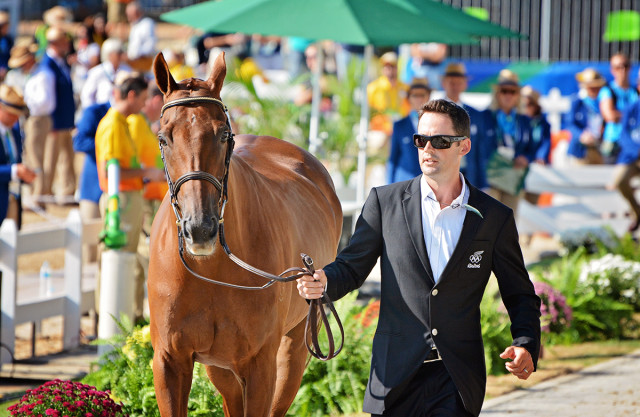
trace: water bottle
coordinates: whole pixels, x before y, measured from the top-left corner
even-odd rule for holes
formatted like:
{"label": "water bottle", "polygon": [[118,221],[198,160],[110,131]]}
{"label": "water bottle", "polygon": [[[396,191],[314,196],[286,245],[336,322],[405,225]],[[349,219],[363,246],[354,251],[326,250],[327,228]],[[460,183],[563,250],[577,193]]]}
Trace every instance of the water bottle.
{"label": "water bottle", "polygon": [[53,291],[51,276],[51,271],[50,266],[47,260],[45,260],[42,265],[40,269],[39,276],[39,288],[40,296],[47,296],[47,297],[51,295]]}

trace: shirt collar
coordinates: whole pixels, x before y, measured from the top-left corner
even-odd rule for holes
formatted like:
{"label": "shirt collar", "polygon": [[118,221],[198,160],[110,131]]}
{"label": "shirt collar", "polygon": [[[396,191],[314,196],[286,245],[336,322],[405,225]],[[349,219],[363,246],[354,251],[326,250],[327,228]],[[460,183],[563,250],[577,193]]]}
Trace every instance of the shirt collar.
{"label": "shirt collar", "polygon": [[[468,203],[469,195],[469,191],[466,182],[462,173],[459,173],[459,176],[462,183],[462,188],[460,194],[451,202],[450,206],[461,206]],[[421,196],[423,201],[427,200],[433,203],[438,203],[435,194],[431,188],[426,180],[425,175],[422,175],[420,180],[421,192]]]}

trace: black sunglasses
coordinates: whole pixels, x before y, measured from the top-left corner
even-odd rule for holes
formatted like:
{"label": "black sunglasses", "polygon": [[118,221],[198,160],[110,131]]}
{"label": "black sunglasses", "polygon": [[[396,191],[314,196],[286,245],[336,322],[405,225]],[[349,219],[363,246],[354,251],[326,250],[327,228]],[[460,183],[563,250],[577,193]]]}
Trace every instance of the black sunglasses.
{"label": "black sunglasses", "polygon": [[413,134],[414,146],[417,148],[424,148],[428,142],[430,142],[434,149],[449,149],[453,142],[457,142],[466,139],[466,136],[441,135],[428,136],[420,134]]}

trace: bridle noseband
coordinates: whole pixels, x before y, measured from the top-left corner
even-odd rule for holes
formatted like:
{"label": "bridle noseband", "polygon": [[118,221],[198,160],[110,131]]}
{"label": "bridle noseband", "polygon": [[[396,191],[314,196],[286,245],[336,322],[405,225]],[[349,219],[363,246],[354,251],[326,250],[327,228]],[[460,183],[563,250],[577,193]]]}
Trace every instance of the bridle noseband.
{"label": "bridle noseband", "polygon": [[[307,254],[301,254],[302,261],[306,268],[290,268],[278,275],[273,274],[263,271],[248,264],[233,254],[227,245],[224,232],[224,212],[228,198],[228,181],[230,161],[235,144],[234,137],[227,108],[221,100],[211,97],[198,96],[175,99],[164,104],[161,110],[160,119],[168,108],[184,105],[206,103],[214,103],[221,107],[226,116],[227,134],[221,141],[228,142],[224,165],[224,172],[221,180],[206,171],[190,171],[179,177],[174,184],[170,177],[164,155],[164,145],[159,144],[162,159],[168,184],[172,207],[176,217],[176,223],[178,231],[179,256],[185,268],[197,278],[206,282],[233,288],[247,290],[258,290],[267,288],[277,282],[289,282],[306,275],[312,275],[315,271],[313,261]],[[220,243],[230,260],[249,272],[263,277],[269,280],[266,284],[259,286],[243,286],[215,280],[201,275],[190,268],[184,258],[184,241],[183,230],[185,226],[182,218],[177,196],[181,186],[189,180],[203,180],[212,183],[220,193],[218,205],[219,212],[218,235]],[[324,291],[322,298],[310,301],[305,330],[305,343],[310,354],[318,359],[325,361],[334,358],[342,349],[344,342],[344,332],[343,327],[333,304]],[[336,349],[328,319],[323,307],[323,303],[327,306],[334,316],[341,332],[341,345]],[[318,314],[324,324],[329,342],[329,351],[325,356],[322,352],[318,340]],[[310,338],[313,348],[309,344],[306,334],[310,333]]]}

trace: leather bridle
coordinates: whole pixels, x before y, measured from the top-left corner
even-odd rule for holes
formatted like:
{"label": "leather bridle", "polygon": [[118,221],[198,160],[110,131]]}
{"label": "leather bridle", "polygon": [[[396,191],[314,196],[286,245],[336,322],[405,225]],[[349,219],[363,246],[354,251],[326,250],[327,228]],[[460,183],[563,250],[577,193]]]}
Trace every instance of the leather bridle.
{"label": "leather bridle", "polygon": [[[221,107],[225,114],[227,130],[226,135],[221,139],[222,143],[227,142],[227,149],[225,157],[223,178],[219,179],[206,171],[190,171],[179,177],[174,183],[170,177],[165,159],[163,142],[159,141],[160,150],[166,177],[169,187],[171,205],[175,214],[178,236],[179,256],[185,268],[195,277],[206,282],[227,287],[246,290],[259,290],[267,288],[277,282],[289,282],[306,275],[313,276],[315,271],[312,258],[306,254],[300,253],[305,268],[294,267],[287,269],[277,276],[254,267],[243,261],[232,253],[226,242],[224,231],[224,213],[228,198],[228,179],[230,162],[235,143],[227,107],[221,100],[211,97],[198,96],[175,99],[164,104],[161,110],[160,118],[162,118],[166,109],[177,106],[206,103],[213,103]],[[270,280],[265,284],[260,286],[243,286],[215,280],[201,275],[188,266],[184,257],[184,239],[183,230],[185,226],[178,200],[178,193],[182,185],[191,180],[203,180],[212,184],[220,193],[218,204],[219,215],[218,228],[219,241],[229,259],[245,270]],[[313,348],[309,344],[308,339],[305,335],[305,344],[310,354],[316,358],[325,361],[333,358],[339,354],[344,344],[344,329],[332,302],[324,291],[321,299],[310,300],[304,335],[309,334]],[[335,318],[341,334],[341,342],[339,348],[335,350],[335,344],[323,303],[327,306]],[[325,327],[329,342],[329,352],[325,355],[321,350],[318,340],[318,311]]]}

